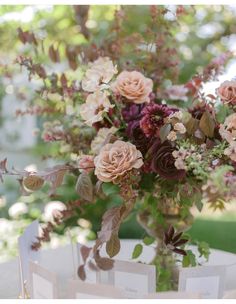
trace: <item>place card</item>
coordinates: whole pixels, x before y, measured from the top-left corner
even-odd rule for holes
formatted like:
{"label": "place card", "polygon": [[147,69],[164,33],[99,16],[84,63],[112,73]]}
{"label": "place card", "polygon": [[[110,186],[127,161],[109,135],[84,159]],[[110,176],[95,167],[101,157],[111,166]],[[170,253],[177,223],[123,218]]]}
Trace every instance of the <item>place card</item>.
{"label": "place card", "polygon": [[181,268],[179,276],[179,291],[194,293],[199,293],[203,299],[215,299],[223,297],[225,281],[226,270],[226,266],[198,266],[200,267]]}
{"label": "place card", "polygon": [[113,299],[121,299],[128,298],[124,290],[113,287],[109,285],[97,284],[87,283],[80,280],[69,280],[68,293],[68,298],[73,299],[106,299],[104,298]]}
{"label": "place card", "polygon": [[31,299],[57,299],[59,298],[58,293],[58,283],[56,274],[37,264],[33,262],[29,262],[30,278],[30,282],[31,290],[30,288]]}
{"label": "place card", "polygon": [[20,276],[21,284],[21,294],[24,298],[25,294],[25,290],[29,290],[30,289],[29,282],[29,261],[32,261],[39,262],[40,258],[40,251],[35,251],[31,249],[31,245],[37,240],[36,238],[39,234],[39,224],[38,220],[35,220],[27,227],[23,233],[18,239],[19,261]]}
{"label": "place card", "polygon": [[168,292],[163,292],[151,293],[146,295],[141,298],[145,299],[199,299],[201,298],[200,294],[187,292],[182,292],[170,291]]}
{"label": "place card", "polygon": [[150,293],[154,293],[156,290],[156,270],[155,266],[139,263],[124,261],[114,260],[114,266],[111,270],[107,271],[100,271],[97,273],[98,277],[98,281],[99,283],[112,285],[118,288],[124,289],[131,297],[137,295],[137,294],[142,295]]}

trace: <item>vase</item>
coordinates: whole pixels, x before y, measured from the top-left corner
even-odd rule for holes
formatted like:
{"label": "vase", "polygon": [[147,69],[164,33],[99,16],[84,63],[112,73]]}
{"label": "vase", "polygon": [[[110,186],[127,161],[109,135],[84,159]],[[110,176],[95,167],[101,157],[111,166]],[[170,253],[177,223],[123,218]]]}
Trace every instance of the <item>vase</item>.
{"label": "vase", "polygon": [[165,244],[163,239],[164,233],[168,228],[171,224],[177,231],[185,231],[190,228],[193,222],[193,217],[190,211],[184,217],[181,213],[181,208],[175,205],[173,201],[170,200],[161,205],[165,207],[158,207],[158,211],[161,216],[162,221],[157,221],[149,210],[145,210],[137,214],[137,220],[142,227],[146,230],[146,232],[156,240],[155,256],[151,263],[151,264],[156,266],[157,274],[157,291],[161,291],[178,290],[178,279],[179,275],[178,268],[176,261],[176,257],[174,253],[167,248]]}

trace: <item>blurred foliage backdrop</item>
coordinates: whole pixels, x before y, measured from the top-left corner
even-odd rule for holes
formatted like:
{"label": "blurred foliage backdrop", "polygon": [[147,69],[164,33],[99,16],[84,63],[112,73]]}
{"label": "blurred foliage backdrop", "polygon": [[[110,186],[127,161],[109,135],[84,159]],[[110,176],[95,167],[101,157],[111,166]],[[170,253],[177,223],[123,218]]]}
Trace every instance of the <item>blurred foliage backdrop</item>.
{"label": "blurred foliage backdrop", "polygon": [[[0,151],[1,160],[7,155],[9,163],[23,169],[26,165],[31,163],[39,167],[46,167],[51,160],[44,161],[43,157],[46,152],[56,153],[58,148],[56,144],[44,144],[35,134],[42,123],[41,119],[35,119],[25,117],[20,119],[15,117],[15,110],[23,108],[25,103],[30,104],[34,102],[33,90],[37,85],[37,80],[29,83],[26,75],[22,77],[22,72],[14,62],[17,56],[23,52],[30,55],[33,51],[31,45],[21,43],[18,37],[18,28],[33,31],[38,40],[43,41],[41,47],[47,49],[53,44],[55,48],[59,47],[61,62],[53,65],[53,69],[62,70],[64,66],[68,64],[66,60],[66,48],[72,48],[79,45],[84,45],[92,41],[98,45],[105,39],[113,38],[114,14],[120,6],[90,6],[87,14],[88,6],[28,6],[20,5],[14,6],[6,5],[0,7],[0,126],[1,130]],[[236,51],[236,6],[184,6],[185,13],[180,15],[176,22],[174,13],[176,6],[167,6],[171,10],[165,15],[166,20],[172,21],[170,31],[177,41],[175,47],[184,63],[180,67],[179,84],[183,83],[197,72],[213,58],[228,50]],[[41,221],[48,220],[54,209],[63,207],[63,200],[50,202],[47,196],[42,190],[26,197],[21,195],[16,182],[12,179],[7,179],[4,185],[0,185],[0,262],[16,255],[16,241],[19,234],[30,221],[37,218]],[[233,211],[227,211],[222,215],[215,214],[212,218],[206,211],[203,220],[197,213],[197,219],[191,231],[192,235],[200,240],[208,240],[211,246],[236,253],[236,238],[232,232],[236,229],[235,218],[235,206]],[[122,10],[126,17],[123,23],[123,35],[137,33],[144,35],[147,28],[153,29],[154,25],[150,21],[150,6],[123,6]],[[107,204],[114,202],[101,202],[95,206],[88,207],[83,219],[73,219],[71,223],[65,224],[74,226],[73,235],[81,240],[87,237],[94,238],[94,233],[99,227],[101,216]],[[138,238],[142,236],[143,232],[136,222],[135,216],[131,216],[122,227],[121,237],[132,238]],[[76,200],[76,195],[72,188],[74,184],[73,178],[69,176],[67,185],[59,190],[59,194],[67,200]],[[57,229],[53,236],[52,245],[57,245],[67,241],[66,235],[62,236],[65,225]],[[46,63],[50,70],[51,65],[48,54],[39,53],[38,58],[39,63]],[[134,55],[127,52],[127,57]]]}

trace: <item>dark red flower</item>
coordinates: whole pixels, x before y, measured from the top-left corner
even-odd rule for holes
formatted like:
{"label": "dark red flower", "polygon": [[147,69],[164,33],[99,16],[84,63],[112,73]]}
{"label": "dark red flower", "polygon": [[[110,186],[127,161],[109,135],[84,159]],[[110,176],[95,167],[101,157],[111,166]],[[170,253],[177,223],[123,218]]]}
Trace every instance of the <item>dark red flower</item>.
{"label": "dark red flower", "polygon": [[170,180],[180,180],[185,177],[186,172],[184,171],[186,170],[178,170],[175,166],[175,159],[172,154],[172,152],[176,150],[175,149],[169,141],[165,141],[164,143],[161,143],[160,140],[156,140],[156,141],[151,147],[148,152],[148,156],[150,160],[150,168],[152,172],[157,173],[163,178]]}
{"label": "dark red flower", "polygon": [[165,105],[161,105],[153,103],[149,103],[151,104],[146,105],[142,111],[141,113],[143,117],[142,117],[140,122],[140,126],[146,136],[149,137],[154,136],[159,137],[159,133],[160,129],[164,124],[164,119],[174,112],[178,111],[177,109],[169,107],[170,106]]}
{"label": "dark red flower", "polygon": [[143,104],[137,105],[139,104],[131,104],[122,109],[122,115],[126,123],[127,122],[136,121],[141,119],[142,117],[142,116],[141,112],[144,107],[144,105]]}

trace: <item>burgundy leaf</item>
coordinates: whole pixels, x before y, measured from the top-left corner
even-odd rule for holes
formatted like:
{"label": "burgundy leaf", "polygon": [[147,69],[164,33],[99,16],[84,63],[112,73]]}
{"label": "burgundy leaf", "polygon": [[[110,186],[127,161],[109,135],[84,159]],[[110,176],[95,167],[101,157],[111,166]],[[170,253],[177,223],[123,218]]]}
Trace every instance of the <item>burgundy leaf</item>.
{"label": "burgundy leaf", "polygon": [[79,266],[78,271],[77,273],[79,278],[83,281],[87,280],[86,279],[86,275],[84,267],[84,265],[80,265],[82,266]]}
{"label": "burgundy leaf", "polygon": [[183,245],[189,241],[186,239],[182,239],[180,240],[175,243],[173,243],[175,247]]}
{"label": "burgundy leaf", "polygon": [[180,239],[183,233],[184,232],[179,232],[181,233],[177,233],[174,237],[173,236],[172,243],[174,243]]}
{"label": "burgundy leaf", "polygon": [[90,248],[86,246],[83,245],[80,250],[82,258],[83,258],[84,264],[85,264],[90,253],[92,248]]}
{"label": "burgundy leaf", "polygon": [[174,249],[173,250],[173,251],[179,254],[186,256],[187,254],[185,250],[176,248]]}

